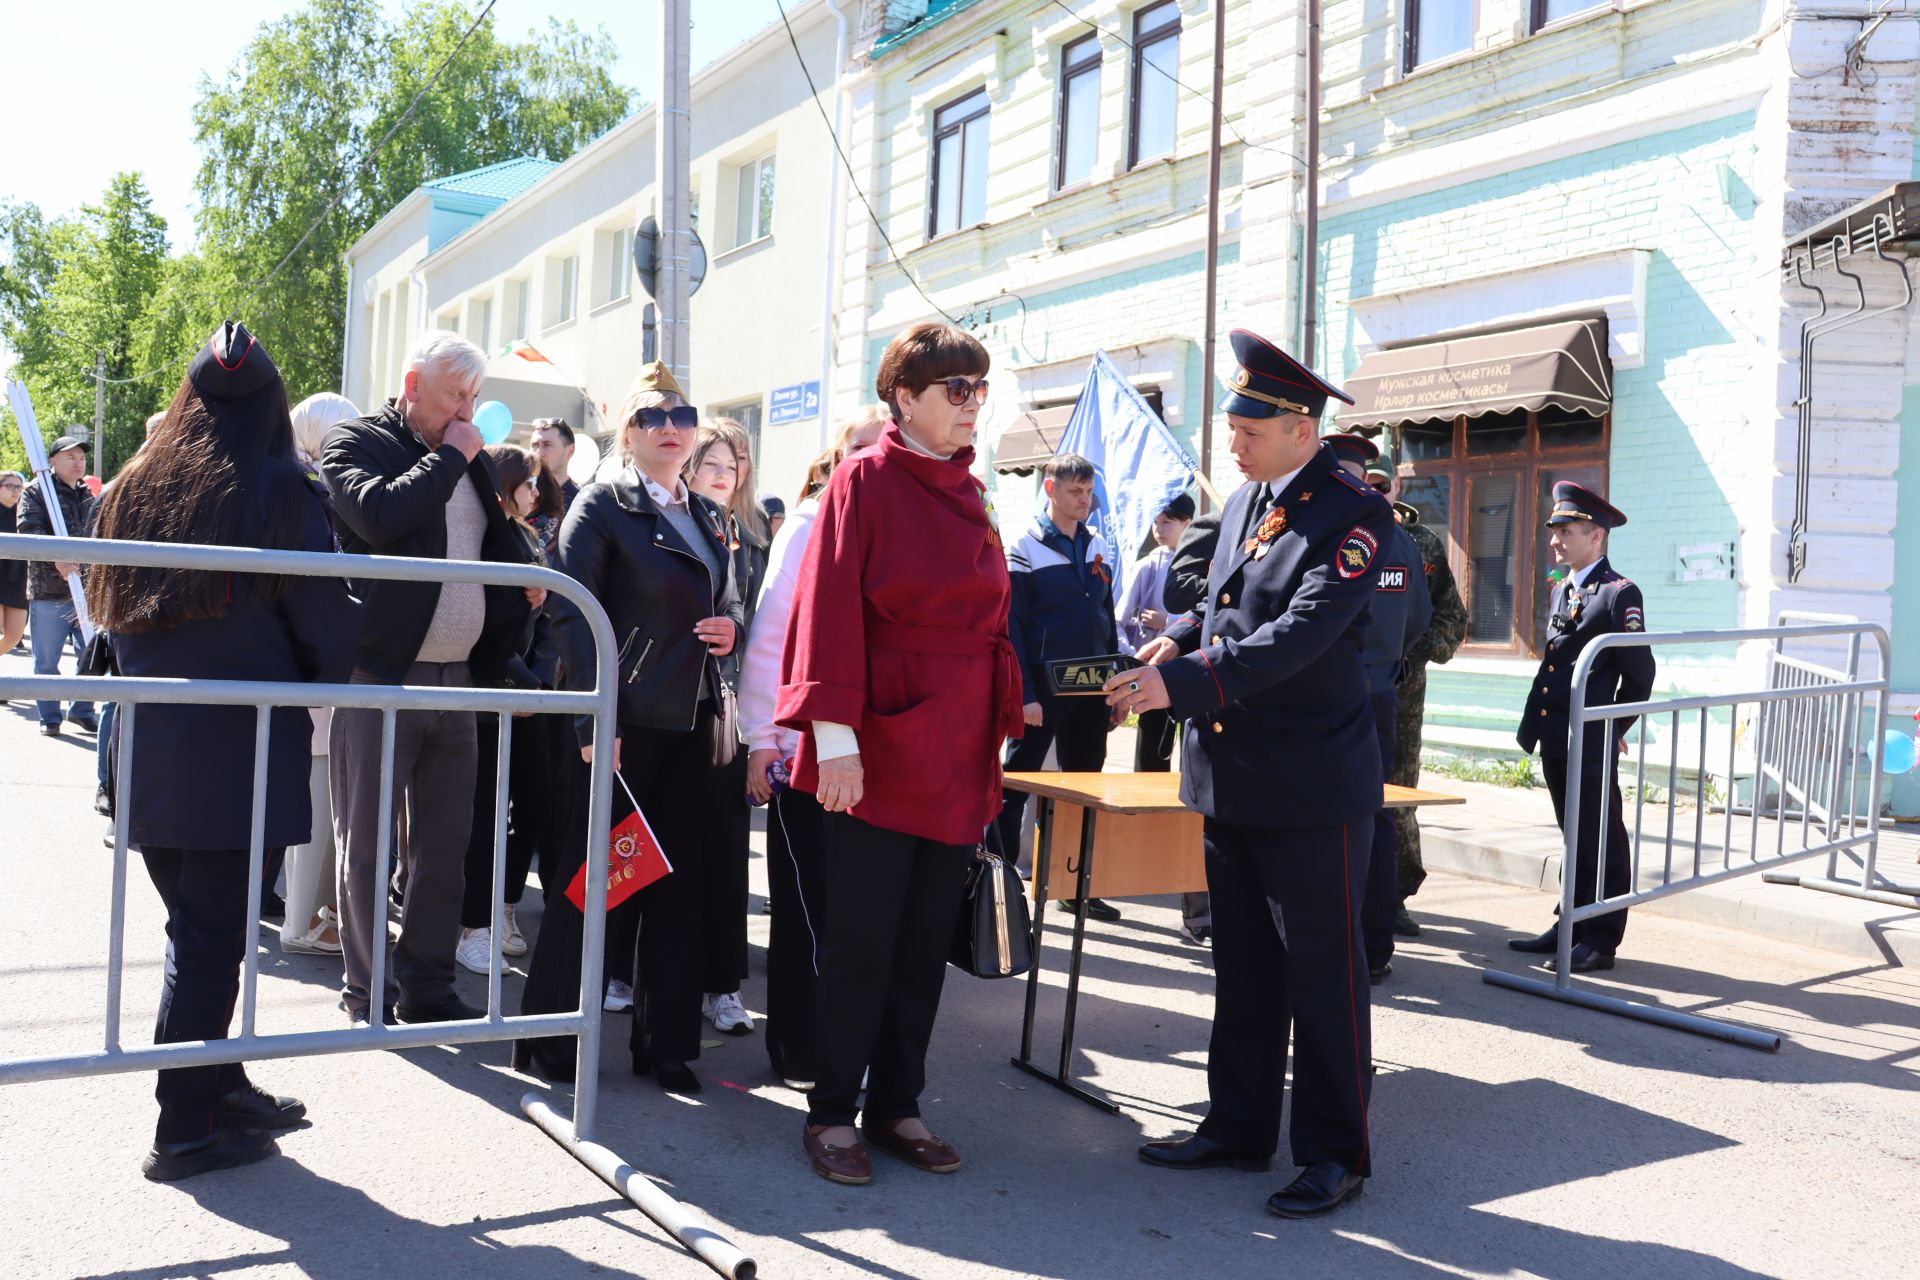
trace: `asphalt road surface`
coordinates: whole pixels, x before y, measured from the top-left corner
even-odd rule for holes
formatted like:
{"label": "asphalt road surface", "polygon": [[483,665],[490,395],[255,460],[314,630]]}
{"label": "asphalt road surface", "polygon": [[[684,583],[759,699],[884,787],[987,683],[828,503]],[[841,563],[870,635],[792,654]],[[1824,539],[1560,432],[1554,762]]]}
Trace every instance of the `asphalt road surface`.
{"label": "asphalt road surface", "polygon": [[[1091,926],[1077,1069],[1127,1107],[1107,1116],[1014,1069],[1024,985],[949,975],[924,1104],[929,1123],[968,1158],[956,1176],[930,1176],[878,1155],[872,1185],[847,1189],[811,1175],[799,1147],[804,1102],[771,1076],[760,1035],[726,1039],[696,1064],[708,1088],[695,1101],[671,1097],[627,1071],[624,1016],[607,1016],[601,1138],[752,1253],[764,1277],[969,1277],[1535,1276],[1589,1279],[1920,1275],[1910,1224],[1920,1177],[1920,982],[1911,971],[1641,912],[1607,987],[1779,1030],[1787,1044],[1769,1055],[1495,989],[1480,981],[1483,966],[1522,967],[1501,940],[1545,925],[1552,901],[1540,892],[1437,874],[1414,903],[1426,936],[1404,945],[1389,983],[1375,990],[1374,1176],[1360,1202],[1318,1222],[1282,1222],[1263,1209],[1289,1172],[1175,1174],[1139,1164],[1138,1143],[1190,1129],[1204,1111],[1210,956],[1180,939],[1175,900],[1127,902],[1121,923]],[[155,1117],[149,1074],[0,1087],[0,1274],[9,1277],[446,1277],[705,1276],[712,1273],[520,1116],[518,1098],[534,1084],[508,1070],[504,1044],[263,1062],[253,1078],[308,1102],[312,1126],[281,1138],[282,1155],[250,1168],[159,1187],[137,1172]],[[39,739],[28,706],[0,709],[0,974],[0,1058],[78,1050],[99,1044],[110,862],[93,810],[91,738]],[[281,954],[268,927],[260,960],[262,1031],[339,1027],[337,961]],[[163,914],[136,858],[128,873],[128,1042],[143,1042],[160,986]],[[1057,1045],[1066,931],[1053,930],[1041,1007],[1041,1045]],[[754,915],[749,1008],[763,1008],[766,917]],[[462,973],[462,994],[483,1003],[484,979]],[[755,834],[754,911],[766,883]]]}

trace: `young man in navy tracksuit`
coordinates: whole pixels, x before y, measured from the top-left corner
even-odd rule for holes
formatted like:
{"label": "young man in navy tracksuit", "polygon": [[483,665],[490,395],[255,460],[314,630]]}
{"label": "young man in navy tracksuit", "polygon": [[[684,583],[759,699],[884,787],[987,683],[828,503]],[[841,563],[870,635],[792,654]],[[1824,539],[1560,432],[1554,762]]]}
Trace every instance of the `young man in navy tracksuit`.
{"label": "young man in navy tracksuit", "polygon": [[[1053,696],[1046,672],[1047,662],[1116,653],[1118,645],[1113,588],[1113,553],[1104,540],[1084,524],[1093,504],[1094,472],[1092,462],[1074,453],[1052,457],[1043,472],[1047,508],[1007,550],[1011,587],[1009,635],[1021,663],[1026,734],[1009,746],[1004,766],[1010,773],[1040,770],[1050,746],[1056,747],[1059,768],[1068,772],[1099,772],[1103,768],[1112,717],[1102,697]],[[1027,801],[1026,794],[1008,790],[995,835],[1000,853],[1010,861],[1017,860]],[[1091,918],[1117,920],[1119,911],[1094,898],[1086,906]]]}

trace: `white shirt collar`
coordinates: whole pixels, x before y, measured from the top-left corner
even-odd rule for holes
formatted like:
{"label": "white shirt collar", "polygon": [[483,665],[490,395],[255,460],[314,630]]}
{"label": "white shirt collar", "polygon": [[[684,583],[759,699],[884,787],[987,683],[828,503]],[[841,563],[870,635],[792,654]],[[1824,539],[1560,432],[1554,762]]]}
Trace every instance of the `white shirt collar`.
{"label": "white shirt collar", "polygon": [[1578,590],[1583,586],[1586,580],[1597,567],[1601,560],[1597,558],[1583,569],[1572,571],[1569,576],[1571,589]]}
{"label": "white shirt collar", "polygon": [[1278,500],[1304,468],[1306,463],[1268,483],[1271,499]]}
{"label": "white shirt collar", "polygon": [[900,438],[910,449],[925,456],[931,457],[941,460],[950,460],[958,450],[942,454],[929,449],[911,436],[904,426],[899,429]]}
{"label": "white shirt collar", "polygon": [[683,478],[676,477],[675,490],[671,492],[659,484],[636,466],[634,469],[639,476],[648,495],[656,505],[663,508],[670,505],[689,505],[688,491]]}

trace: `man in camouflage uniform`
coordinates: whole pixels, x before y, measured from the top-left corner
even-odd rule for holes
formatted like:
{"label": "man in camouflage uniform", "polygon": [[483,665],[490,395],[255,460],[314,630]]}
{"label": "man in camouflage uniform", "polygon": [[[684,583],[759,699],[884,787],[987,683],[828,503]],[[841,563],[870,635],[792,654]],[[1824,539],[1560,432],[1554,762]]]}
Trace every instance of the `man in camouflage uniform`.
{"label": "man in camouflage uniform", "polygon": [[[1400,500],[1400,482],[1392,462],[1384,455],[1368,467],[1367,482],[1388,497],[1398,520],[1418,548],[1424,564],[1432,607],[1431,625],[1405,656],[1405,674],[1399,686],[1394,761],[1388,782],[1404,786],[1418,785],[1428,662],[1447,663],[1464,639],[1469,619],[1449,563],[1444,533],[1421,523],[1418,510]],[[1420,929],[1407,910],[1404,902],[1415,894],[1426,875],[1422,862],[1419,827],[1415,809],[1396,810],[1399,887],[1402,901],[1394,919],[1394,932],[1401,936],[1419,936]]]}

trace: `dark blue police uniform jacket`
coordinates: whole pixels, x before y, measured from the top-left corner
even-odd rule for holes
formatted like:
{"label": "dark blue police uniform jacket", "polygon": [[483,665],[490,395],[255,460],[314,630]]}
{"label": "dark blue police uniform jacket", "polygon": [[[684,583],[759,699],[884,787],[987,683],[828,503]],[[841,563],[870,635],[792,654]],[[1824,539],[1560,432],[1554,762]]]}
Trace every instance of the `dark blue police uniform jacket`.
{"label": "dark blue police uniform jacket", "polygon": [[[359,638],[360,610],[341,579],[304,576],[287,577],[285,594],[276,600],[256,598],[245,575],[232,575],[231,604],[225,615],[149,632],[114,635],[113,646],[120,671],[130,677],[344,683],[350,675]],[[250,843],[255,716],[253,706],[142,704],[133,715],[132,769],[127,792],[129,839],[131,844],[184,849],[246,849]],[[309,784],[312,724],[307,708],[287,705],[271,712],[264,848],[307,843],[312,831]],[[295,491],[309,502],[298,550],[331,553],[336,547],[323,494],[304,489]],[[122,732],[131,708],[122,708]]]}
{"label": "dark blue police uniform jacket", "polygon": [[1204,623],[1185,616],[1167,629],[1183,655],[1160,666],[1174,716],[1192,721],[1184,744],[1182,798],[1191,808],[1226,825],[1270,829],[1324,828],[1356,822],[1379,811],[1383,784],[1382,765],[1361,657],[1378,564],[1397,527],[1388,501],[1341,469],[1332,449],[1324,444],[1277,498],[1286,525],[1261,555],[1249,550],[1248,507],[1258,486],[1245,484],[1227,501],[1209,577]]}
{"label": "dark blue police uniform jacket", "polygon": [[[1611,632],[1644,632],[1644,602],[1638,586],[1613,570],[1604,555],[1593,566],[1581,585],[1577,603],[1568,599],[1569,576],[1555,586],[1545,648],[1515,737],[1524,750],[1564,759],[1570,752],[1570,706],[1572,673],[1583,650],[1594,637]],[[1653,688],[1656,666],[1651,646],[1625,646],[1603,650],[1595,660],[1589,679],[1586,706],[1595,707],[1644,701]],[[1594,753],[1612,750],[1599,735],[1599,724],[1592,724],[1584,750],[1586,763],[1612,757]],[[1634,718],[1611,721],[1616,739],[1624,738]]]}

